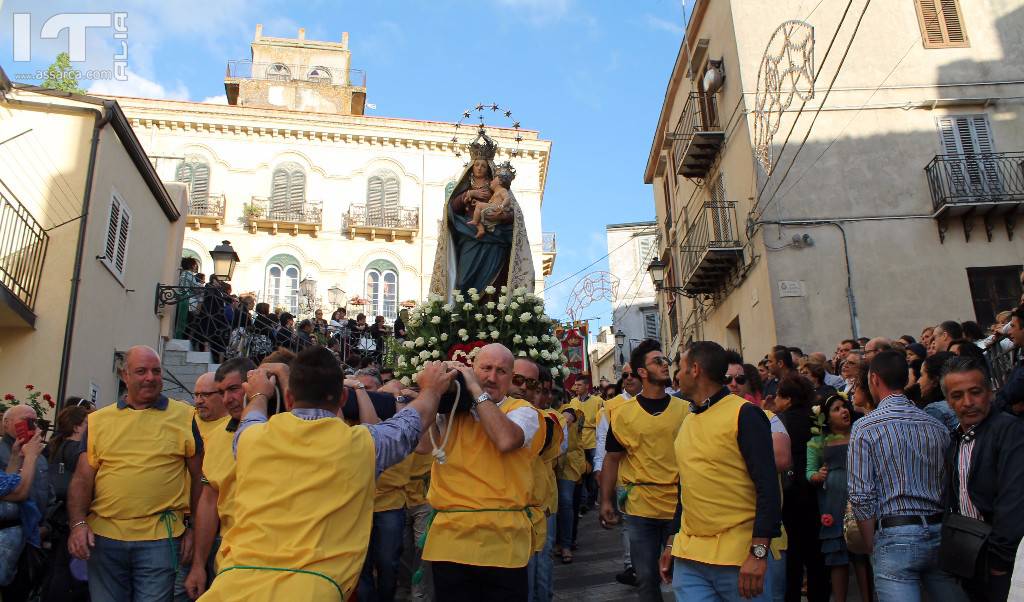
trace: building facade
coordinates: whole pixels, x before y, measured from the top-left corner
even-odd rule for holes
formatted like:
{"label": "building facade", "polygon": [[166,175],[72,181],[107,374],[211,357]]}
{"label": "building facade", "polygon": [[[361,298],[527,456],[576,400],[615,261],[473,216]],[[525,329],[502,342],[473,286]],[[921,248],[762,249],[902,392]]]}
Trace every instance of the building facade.
{"label": "building facade", "polygon": [[847,336],[916,335],[922,327],[948,319],[991,323],[995,313],[1018,303],[1024,241],[1013,233],[1024,196],[1020,166],[1024,141],[1020,99],[1024,94],[1023,1],[906,0],[869,4],[856,0],[844,19],[844,3],[813,6],[798,0],[764,3],[697,0],[669,81],[644,177],[653,189],[666,276],[658,304],[668,325],[662,337],[672,347],[693,339],[711,339],[742,350],[748,361],[758,359],[775,343],[827,351]]}
{"label": "building facade", "polygon": [[624,336],[622,348],[614,357],[616,376],[620,373],[623,362],[628,362],[632,349],[643,339],[659,339],[661,323],[655,288],[647,273],[647,265],[659,256],[657,222],[650,221],[607,225],[606,232],[610,272],[617,285],[613,287],[612,310],[612,335],[621,331]]}
{"label": "building facade", "polygon": [[120,107],[114,101],[7,83],[0,98],[0,139],[5,140],[0,154],[0,358],[0,388],[17,393],[28,383],[60,400],[67,394],[90,398],[102,406],[114,402],[119,392],[118,368],[128,347],[143,344],[159,349],[171,326],[153,307],[157,284],[175,280],[184,230],[187,199],[186,186],[176,183],[162,184]]}
{"label": "building facade", "polygon": [[[183,254],[199,258],[204,274],[211,270],[209,250],[228,239],[240,257],[232,282],[233,293],[251,293],[256,299],[298,315],[307,315],[320,306],[328,317],[335,306],[393,320],[403,306],[426,299],[444,201],[465,164],[469,139],[452,142],[456,124],[362,115],[366,91],[364,75],[351,69],[346,33],[339,44],[306,40],[301,30],[297,39],[266,38],[258,26],[250,61],[230,62],[225,84],[229,105],[126,98],[118,99],[163,177],[188,183],[190,198]],[[498,161],[511,159],[518,172],[512,188],[524,213],[537,276],[536,289],[540,293],[555,256],[553,237],[546,246],[541,226],[541,208],[551,145],[534,131],[487,128],[500,147]],[[509,157],[518,144],[518,157]]]}

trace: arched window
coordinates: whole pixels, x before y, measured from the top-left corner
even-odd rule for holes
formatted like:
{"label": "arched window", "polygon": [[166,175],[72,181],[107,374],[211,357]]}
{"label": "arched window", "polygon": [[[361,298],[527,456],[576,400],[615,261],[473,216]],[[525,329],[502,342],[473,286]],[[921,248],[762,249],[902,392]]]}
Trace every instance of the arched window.
{"label": "arched window", "polygon": [[368,225],[393,227],[397,225],[400,200],[400,182],[398,176],[390,170],[376,173],[368,179],[367,190],[367,221]]}
{"label": "arched window", "polygon": [[270,217],[278,219],[289,219],[296,213],[301,214],[305,198],[305,190],[306,176],[301,166],[292,162],[286,162],[276,167],[273,172],[270,199]]}
{"label": "arched window", "polygon": [[187,184],[189,191],[189,207],[190,213],[202,215],[207,207],[209,196],[209,187],[210,171],[209,166],[201,157],[189,156],[179,163],[176,169],[175,180]]}
{"label": "arched window", "polygon": [[293,314],[297,314],[298,308],[299,286],[301,271],[298,261],[292,256],[283,254],[274,256],[267,264],[266,271],[266,279],[264,300],[270,305],[272,310],[281,307]]}
{"label": "arched window", "polygon": [[368,313],[372,316],[382,315],[389,321],[396,319],[398,312],[398,270],[392,263],[386,260],[376,260],[369,264],[365,273],[365,297],[369,300],[370,305]]}
{"label": "arched window", "polygon": [[283,81],[289,81],[291,77],[289,68],[285,65],[281,63],[273,63],[268,68],[266,72],[266,77],[268,80]]}
{"label": "arched window", "polygon": [[182,258],[191,258],[196,260],[198,264],[200,273],[204,272],[203,271],[203,263],[201,255],[197,252],[191,249],[187,248],[183,248],[182,253]]}
{"label": "arched window", "polygon": [[330,70],[322,66],[315,66],[307,73],[307,80],[311,82],[322,83],[331,83],[332,79]]}

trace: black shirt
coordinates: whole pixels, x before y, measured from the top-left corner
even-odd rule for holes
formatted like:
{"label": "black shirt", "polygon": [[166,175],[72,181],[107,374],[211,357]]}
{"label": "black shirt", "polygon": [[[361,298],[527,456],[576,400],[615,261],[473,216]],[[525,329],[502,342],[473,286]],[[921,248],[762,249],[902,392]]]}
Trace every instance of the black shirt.
{"label": "black shirt", "polygon": [[[653,416],[657,416],[664,412],[670,402],[670,396],[666,394],[664,397],[657,399],[652,399],[639,395],[634,397],[644,411]],[[613,433],[610,422],[605,443],[605,448],[606,452],[626,452],[625,448],[618,442]]]}

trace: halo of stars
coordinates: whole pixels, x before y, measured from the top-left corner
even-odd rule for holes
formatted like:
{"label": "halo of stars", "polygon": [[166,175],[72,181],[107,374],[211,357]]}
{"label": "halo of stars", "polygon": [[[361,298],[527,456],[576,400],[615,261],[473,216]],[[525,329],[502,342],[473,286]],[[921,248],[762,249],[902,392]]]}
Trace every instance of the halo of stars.
{"label": "halo of stars", "polygon": [[[459,120],[455,125],[455,132],[450,141],[453,145],[456,157],[461,157],[463,153],[460,148],[459,135],[462,131],[475,129],[475,136],[486,132],[485,115],[489,112],[502,115],[511,122],[511,127],[515,132],[515,146],[510,153],[512,158],[520,156],[520,144],[523,139],[520,129],[520,122],[514,119],[511,110],[496,103],[479,103],[473,107],[463,111]],[[475,119],[479,123],[472,123]]]}

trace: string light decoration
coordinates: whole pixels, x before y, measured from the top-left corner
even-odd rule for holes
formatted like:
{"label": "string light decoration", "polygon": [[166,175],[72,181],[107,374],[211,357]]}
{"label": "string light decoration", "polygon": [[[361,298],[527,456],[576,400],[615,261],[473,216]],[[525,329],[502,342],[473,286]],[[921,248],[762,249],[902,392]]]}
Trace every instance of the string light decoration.
{"label": "string light decoration", "polygon": [[[511,129],[515,132],[514,140],[516,146],[509,152],[511,159],[520,156],[520,147],[523,137],[520,131],[521,127],[519,121],[514,119],[511,110],[496,103],[479,103],[473,107],[464,111],[455,126],[455,133],[450,141],[453,145],[456,157],[461,157],[465,154],[462,147],[468,143],[460,141],[459,137],[462,133],[468,131],[475,134],[473,141],[479,140],[482,136],[486,138],[486,127],[485,116],[489,112],[496,116],[500,115],[507,119]],[[468,160],[464,163],[468,166]],[[477,123],[473,123],[474,119]]]}
{"label": "string light decoration", "polygon": [[814,27],[803,21],[791,20],[783,23],[775,30],[764,52],[758,76],[754,115],[754,150],[756,158],[766,173],[771,174],[774,159],[772,145],[774,136],[780,128],[782,117],[797,97],[805,102],[814,98]]}
{"label": "string light decoration", "polygon": [[607,271],[596,271],[588,274],[578,281],[571,293],[568,300],[565,312],[571,321],[576,321],[584,309],[596,302],[601,300],[613,302],[617,294],[619,279]]}

